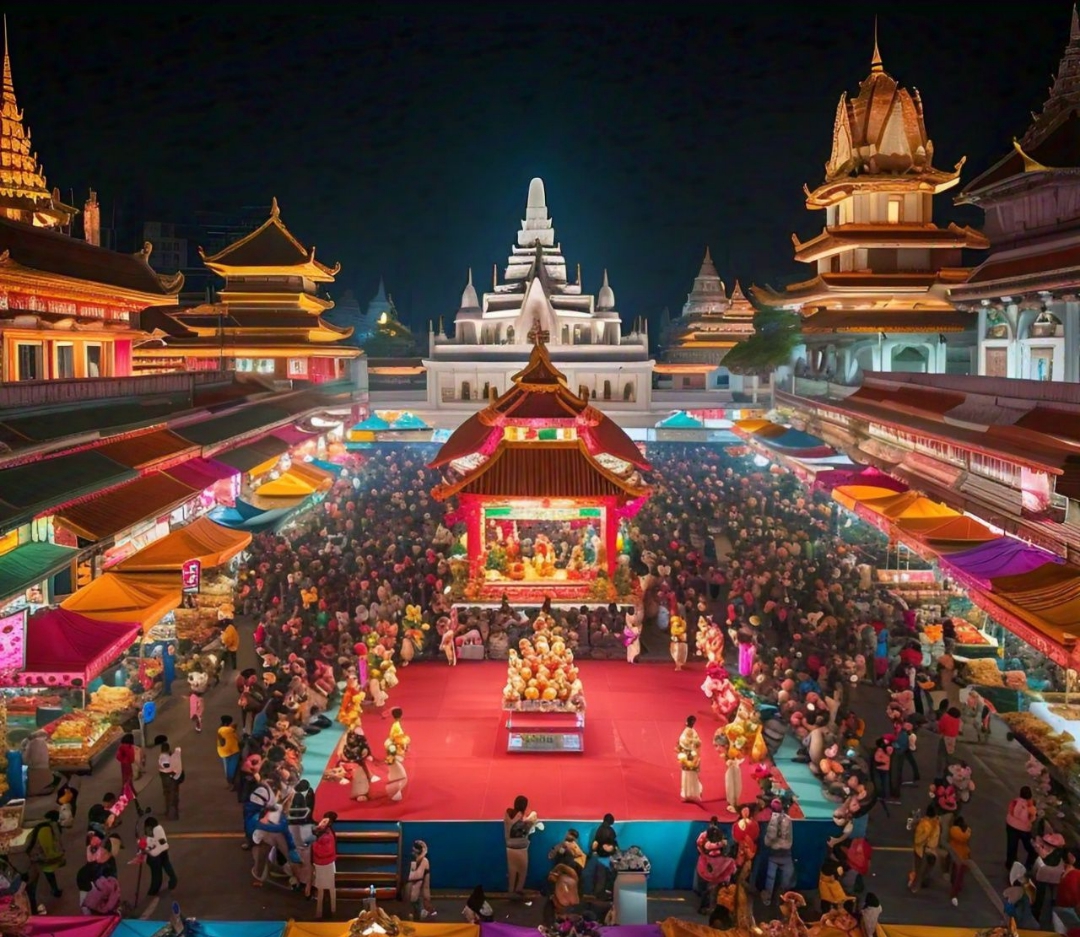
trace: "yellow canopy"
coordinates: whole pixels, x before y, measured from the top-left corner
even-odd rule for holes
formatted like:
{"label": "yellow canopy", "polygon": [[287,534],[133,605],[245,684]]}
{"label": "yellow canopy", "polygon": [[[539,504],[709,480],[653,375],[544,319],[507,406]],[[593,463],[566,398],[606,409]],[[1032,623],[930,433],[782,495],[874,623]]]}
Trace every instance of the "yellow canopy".
{"label": "yellow canopy", "polygon": [[375,442],[375,433],[370,430],[362,430],[350,429],[347,434],[347,437],[350,442]]}
{"label": "yellow canopy", "polygon": [[200,561],[204,569],[222,566],[248,546],[252,538],[250,533],[230,529],[217,524],[205,516],[151,544],[116,566],[117,572],[137,572],[141,573],[179,571],[185,562],[195,559]]}
{"label": "yellow canopy", "polygon": [[[351,921],[341,922],[301,922],[289,921],[282,937],[349,937]],[[453,923],[437,924],[408,922],[408,932],[416,937],[479,937],[481,930],[479,926],[465,923]]]}
{"label": "yellow canopy", "polygon": [[764,419],[746,419],[735,421],[735,426],[747,433],[754,434],[769,426],[774,425],[771,421]]}
{"label": "yellow canopy", "polygon": [[256,490],[256,494],[265,498],[301,498],[309,496],[315,493],[316,487],[291,469],[277,479],[265,483]]}
{"label": "yellow canopy", "polygon": [[329,473],[311,464],[295,461],[289,469],[289,474],[292,474],[312,485],[318,490],[324,490],[332,487],[334,480]]}
{"label": "yellow canopy", "polygon": [[832,493],[832,498],[847,509],[854,511],[856,504],[863,502],[892,496],[897,493],[891,489],[865,485],[850,485],[835,488]]}
{"label": "yellow canopy", "polygon": [[904,504],[898,504],[882,513],[898,521],[911,522],[916,522],[924,520],[935,520],[939,522],[961,516],[960,513],[943,504],[924,497],[920,496]]}
{"label": "yellow canopy", "polygon": [[163,574],[130,574],[109,572],[104,574],[70,596],[60,604],[62,608],[99,620],[118,622],[140,622],[144,632],[149,630],[166,614],[180,605],[182,594],[180,578],[177,573]]}

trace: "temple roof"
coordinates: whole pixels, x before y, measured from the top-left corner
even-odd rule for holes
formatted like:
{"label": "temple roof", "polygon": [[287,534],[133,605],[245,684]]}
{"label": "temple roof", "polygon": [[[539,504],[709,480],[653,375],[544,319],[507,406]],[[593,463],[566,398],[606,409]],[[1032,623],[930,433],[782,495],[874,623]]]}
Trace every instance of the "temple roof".
{"label": "temple roof", "polygon": [[928,332],[961,332],[976,326],[971,314],[950,310],[890,309],[849,310],[827,309],[818,311],[804,317],[800,329],[805,333],[830,332]]}
{"label": "temple roof", "polygon": [[21,268],[139,293],[160,296],[177,295],[185,281],[182,274],[165,275],[156,273],[148,264],[149,248],[134,254],[118,253],[52,230],[0,217],[0,268],[14,269]]}
{"label": "temple roof", "polygon": [[912,303],[926,301],[926,295],[941,290],[942,303],[946,303],[944,291],[948,287],[963,284],[970,272],[969,268],[942,268],[936,271],[877,273],[857,271],[819,274],[813,278],[790,285],[781,290],[774,290],[767,286],[752,286],[751,291],[755,299],[763,305],[779,308],[790,308],[814,303],[853,302],[861,297],[876,301],[882,299],[882,294],[893,293],[899,298]]}
{"label": "temple roof", "polygon": [[5,17],[4,24],[3,77],[2,100],[0,104],[0,153],[4,154],[0,166],[0,214],[11,219],[44,227],[57,227],[67,225],[78,211],[60,202],[58,192],[49,191],[43,169],[32,149],[30,130],[23,125],[23,113],[18,107],[14,90]]}
{"label": "temple roof", "polygon": [[280,210],[275,197],[272,202],[270,217],[258,228],[212,256],[206,256],[200,246],[199,251],[204,263],[211,269],[223,275],[272,270],[284,274],[301,275],[320,282],[330,282],[340,270],[340,264],[328,267],[315,259],[315,247],[305,248],[289,231],[280,217]]}
{"label": "temple roof", "polygon": [[[474,454],[490,455],[502,439],[506,426],[545,427],[575,427],[590,457],[609,456],[637,469],[648,470],[650,465],[635,444],[616,423],[567,388],[565,376],[550,361],[543,332],[534,327],[532,334],[534,345],[527,365],[511,378],[511,386],[504,394],[461,424],[443,445],[429,467],[437,468]],[[550,443],[538,441],[529,443],[534,453],[547,449]]]}
{"label": "temple roof", "polygon": [[983,234],[968,226],[961,227],[952,222],[945,229],[933,224],[892,224],[848,224],[826,227],[822,233],[804,242],[792,235],[795,248],[795,259],[801,262],[810,262],[856,248],[880,248],[985,249],[990,243]]}
{"label": "temple roof", "polygon": [[1040,114],[1032,114],[1033,120],[1022,139],[1013,141],[1013,149],[967,185],[956,200],[960,203],[980,203],[991,190],[1016,177],[1032,173],[1080,169],[1080,18],[1074,5],[1069,39],[1048,97]]}

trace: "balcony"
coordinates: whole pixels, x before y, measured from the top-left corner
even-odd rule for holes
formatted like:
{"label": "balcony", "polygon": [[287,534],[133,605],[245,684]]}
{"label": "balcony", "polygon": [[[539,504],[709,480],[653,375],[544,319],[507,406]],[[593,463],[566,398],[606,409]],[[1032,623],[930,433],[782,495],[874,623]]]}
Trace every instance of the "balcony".
{"label": "balcony", "polygon": [[98,400],[166,396],[186,396],[191,399],[197,389],[216,384],[228,384],[231,380],[231,374],[221,371],[200,371],[196,372],[165,373],[125,377],[85,378],[0,383],[0,411],[22,411],[80,404]]}

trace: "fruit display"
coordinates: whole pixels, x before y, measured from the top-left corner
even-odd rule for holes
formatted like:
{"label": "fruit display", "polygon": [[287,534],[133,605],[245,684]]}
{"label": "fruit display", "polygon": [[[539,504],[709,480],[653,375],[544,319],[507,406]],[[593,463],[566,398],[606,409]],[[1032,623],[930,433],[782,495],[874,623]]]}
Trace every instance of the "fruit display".
{"label": "fruit display", "polygon": [[91,712],[98,713],[108,716],[125,712],[135,709],[138,704],[138,699],[132,690],[125,686],[121,687],[114,687],[102,686],[91,694],[87,710]]}
{"label": "fruit display", "polygon": [[204,646],[212,640],[220,625],[216,607],[200,607],[198,608],[180,608],[175,610],[175,636],[176,640],[189,641],[198,648]]}
{"label": "fruit display", "polygon": [[1000,713],[999,717],[1009,726],[1010,730],[1030,748],[1038,751],[1049,764],[1067,774],[1075,775],[1080,774],[1080,753],[1077,749],[1075,737],[1067,731],[1055,732],[1053,728],[1034,714],[1029,712],[1014,712],[1012,713]]}
{"label": "fruit display", "polygon": [[32,716],[40,709],[60,709],[63,705],[63,699],[58,695],[53,694],[49,695],[38,695],[14,696],[7,699],[7,713],[12,716]]}
{"label": "fruit display", "polygon": [[547,631],[538,617],[537,630],[532,639],[522,638],[517,650],[510,648],[508,658],[508,679],[503,691],[504,708],[518,709],[529,708],[552,710],[579,711],[584,709],[583,689],[572,651],[561,636]]}
{"label": "fruit display", "polygon": [[961,619],[956,618],[954,621],[957,645],[976,646],[989,645],[990,643],[984,634],[975,627]]}
{"label": "fruit display", "polygon": [[120,737],[122,730],[113,724],[107,715],[84,710],[66,714],[45,727],[50,755],[50,766],[57,768],[89,765],[90,761]]}
{"label": "fruit display", "polygon": [[1005,686],[1003,676],[994,659],[975,659],[967,661],[964,665],[964,675],[967,682],[980,686],[995,687]]}

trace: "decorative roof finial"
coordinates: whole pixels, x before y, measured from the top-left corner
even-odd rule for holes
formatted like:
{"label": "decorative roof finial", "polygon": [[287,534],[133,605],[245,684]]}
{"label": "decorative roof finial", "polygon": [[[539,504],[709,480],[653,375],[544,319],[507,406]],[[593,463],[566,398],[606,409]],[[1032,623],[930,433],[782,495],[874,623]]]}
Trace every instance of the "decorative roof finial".
{"label": "decorative roof finial", "polygon": [[280,209],[277,201],[276,197],[272,197],[271,212],[271,218],[278,218],[280,214]]}
{"label": "decorative roof finial", "polygon": [[878,19],[875,15],[874,26],[874,44],[871,67],[871,73],[880,73],[884,72],[883,64],[879,48],[878,39]]}
{"label": "decorative roof finial", "polygon": [[[1072,15],[1070,34],[1070,41],[1074,41],[1080,39],[1080,16],[1078,13],[1077,5],[1074,3]],[[5,56],[6,54],[6,26],[5,28]]]}
{"label": "decorative roof finial", "polygon": [[8,35],[6,17],[4,13],[3,20],[4,43],[3,56],[3,99],[6,101],[15,102],[14,90],[8,42]]}

